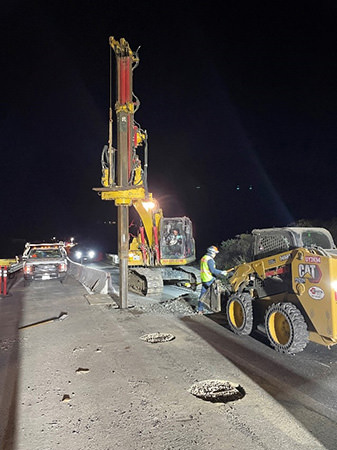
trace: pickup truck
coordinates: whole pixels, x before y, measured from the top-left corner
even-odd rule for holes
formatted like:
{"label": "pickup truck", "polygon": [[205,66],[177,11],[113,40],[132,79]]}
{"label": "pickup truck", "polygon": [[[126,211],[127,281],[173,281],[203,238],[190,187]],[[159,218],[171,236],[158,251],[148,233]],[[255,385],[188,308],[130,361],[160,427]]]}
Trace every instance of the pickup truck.
{"label": "pickup truck", "polygon": [[68,268],[67,255],[64,245],[60,244],[51,244],[43,243],[41,244],[26,244],[26,248],[23,257],[23,268],[25,285],[27,285],[34,280],[46,280],[57,279],[62,283],[66,277]]}

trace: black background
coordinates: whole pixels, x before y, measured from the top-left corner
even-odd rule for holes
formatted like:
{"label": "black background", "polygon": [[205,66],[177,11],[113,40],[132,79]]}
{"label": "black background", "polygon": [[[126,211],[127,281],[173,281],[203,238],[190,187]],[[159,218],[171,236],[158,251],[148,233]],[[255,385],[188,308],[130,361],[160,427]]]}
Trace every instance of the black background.
{"label": "black background", "polygon": [[1,247],[4,254],[13,238],[21,240],[76,237],[101,240],[109,251],[116,251],[116,225],[104,223],[116,221],[116,209],[113,203],[101,201],[91,187],[100,187],[100,154],[108,136],[110,36],[127,39],[133,51],[140,47],[140,64],[134,73],[134,91],[142,104],[135,118],[149,133],[149,188],[162,207],[166,217],[185,215],[192,219],[199,256],[210,245],[258,227],[283,226],[301,218],[329,219],[336,216],[335,207],[337,130],[336,2],[300,1],[267,2],[223,1],[220,6],[207,2],[41,1],[11,1],[2,6],[1,133]]}

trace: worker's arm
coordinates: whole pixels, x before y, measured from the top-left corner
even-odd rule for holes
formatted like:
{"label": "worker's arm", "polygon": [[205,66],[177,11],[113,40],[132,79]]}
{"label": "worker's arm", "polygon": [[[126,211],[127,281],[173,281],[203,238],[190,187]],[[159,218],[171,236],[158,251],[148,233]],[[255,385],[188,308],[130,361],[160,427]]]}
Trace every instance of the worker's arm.
{"label": "worker's arm", "polygon": [[221,275],[223,275],[223,271],[216,269],[214,260],[213,259],[209,259],[208,262],[208,266],[210,271],[214,277]]}

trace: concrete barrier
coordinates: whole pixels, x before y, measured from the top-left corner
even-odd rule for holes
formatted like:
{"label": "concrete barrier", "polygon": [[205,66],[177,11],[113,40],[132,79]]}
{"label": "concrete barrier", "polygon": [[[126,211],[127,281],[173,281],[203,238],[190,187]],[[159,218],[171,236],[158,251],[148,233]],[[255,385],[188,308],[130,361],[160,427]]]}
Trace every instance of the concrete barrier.
{"label": "concrete barrier", "polygon": [[72,261],[68,258],[68,273],[76,279],[93,293],[107,294],[111,293],[115,294],[116,293],[112,285],[110,277],[110,273],[104,271],[99,269],[88,267]]}
{"label": "concrete barrier", "polygon": [[17,258],[3,259],[0,258],[0,266],[7,266],[8,272],[8,274],[10,274],[20,270],[23,268],[23,262],[19,260],[19,257],[15,257]]}
{"label": "concrete barrier", "polygon": [[22,269],[23,267],[23,262],[21,261],[22,262],[18,262],[10,265],[8,269],[8,273],[11,274],[12,274]]}

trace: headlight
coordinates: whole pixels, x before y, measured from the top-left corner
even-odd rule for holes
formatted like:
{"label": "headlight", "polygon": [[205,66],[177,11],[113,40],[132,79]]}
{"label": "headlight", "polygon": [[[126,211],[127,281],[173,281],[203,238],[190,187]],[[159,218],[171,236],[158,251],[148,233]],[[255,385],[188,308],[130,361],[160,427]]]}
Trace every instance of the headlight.
{"label": "headlight", "polygon": [[76,259],[80,259],[82,256],[82,252],[80,251],[76,251],[75,253],[75,257]]}
{"label": "headlight", "polygon": [[91,249],[88,253],[88,255],[90,259],[94,258],[95,254],[96,253],[92,250]]}

